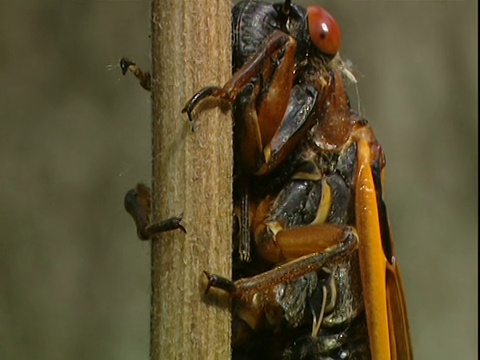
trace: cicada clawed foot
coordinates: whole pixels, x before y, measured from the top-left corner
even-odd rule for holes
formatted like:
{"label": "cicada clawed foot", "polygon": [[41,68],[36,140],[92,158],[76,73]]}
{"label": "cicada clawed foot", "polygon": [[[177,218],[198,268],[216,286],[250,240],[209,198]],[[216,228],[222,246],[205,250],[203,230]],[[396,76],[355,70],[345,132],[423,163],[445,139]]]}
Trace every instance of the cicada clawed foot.
{"label": "cicada clawed foot", "polygon": [[228,99],[228,94],[223,88],[210,86],[212,87],[206,87],[197,92],[187,103],[182,110],[182,113],[186,113],[190,121],[193,122],[193,118],[192,114],[195,109],[199,104],[203,100],[210,97],[215,98],[224,99]]}
{"label": "cicada clawed foot", "polygon": [[147,234],[150,234],[150,238],[155,235],[164,232],[179,229],[186,234],[186,230],[181,222],[184,214],[180,214],[180,216],[176,217],[171,217],[167,219],[150,225],[146,227]]}
{"label": "cicada clawed foot", "polygon": [[204,271],[205,276],[206,276],[208,281],[207,286],[205,290],[205,294],[209,294],[208,293],[212,287],[215,288],[221,289],[230,294],[232,294],[236,291],[236,287],[234,282],[230,280],[220,276]]}
{"label": "cicada clawed foot", "polygon": [[124,57],[120,61],[120,67],[123,75],[125,75],[128,71],[132,72],[134,76],[138,79],[141,86],[147,91],[151,91],[151,76],[149,72],[143,72],[136,64],[136,63]]}
{"label": "cicada clawed foot", "polygon": [[150,220],[151,197],[149,188],[143,184],[138,184],[135,188],[128,191],[125,196],[124,203],[125,208],[132,217],[136,225],[138,235],[141,240],[149,240],[154,236],[160,233],[173,230],[179,229],[185,233],[187,232],[181,222],[183,214],[179,216],[175,216],[159,222],[151,223]]}
{"label": "cicada clawed foot", "polygon": [[210,86],[202,89],[193,96],[186,104],[182,110],[182,113],[186,113],[188,117],[191,127],[192,132],[195,132],[196,128],[196,123],[193,114],[200,103],[207,99],[213,99],[219,100],[220,104],[217,102],[212,105],[214,107],[219,107],[223,109],[221,103],[232,103],[234,99],[233,99],[228,91],[224,88]]}

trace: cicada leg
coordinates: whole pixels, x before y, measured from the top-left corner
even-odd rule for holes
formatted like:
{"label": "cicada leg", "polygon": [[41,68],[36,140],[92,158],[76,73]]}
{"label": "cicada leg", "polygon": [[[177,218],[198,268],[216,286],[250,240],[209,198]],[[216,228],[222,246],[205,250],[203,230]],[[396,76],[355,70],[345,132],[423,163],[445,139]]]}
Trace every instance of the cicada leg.
{"label": "cicada leg", "polygon": [[238,157],[237,161],[239,165],[246,173],[261,175],[269,172],[287,157],[303,137],[310,124],[317,99],[319,91],[312,86],[301,84],[294,86],[295,66],[295,57],[297,46],[296,40],[290,36],[280,31],[276,31],[260,46],[252,58],[241,67],[223,87],[206,87],[197,92],[187,103],[182,111],[186,113],[191,121],[193,112],[204,99],[212,97],[232,105],[235,119],[235,153]]}
{"label": "cicada leg", "polygon": [[330,241],[329,245],[324,247],[324,251],[309,254],[290,261],[280,265],[271,270],[249,278],[243,278],[234,282],[234,290],[229,292],[238,297],[251,291],[259,291],[263,289],[268,288],[281,283],[285,283],[296,279],[306,274],[319,270],[334,259],[340,256],[344,256],[355,250],[358,244],[358,236],[354,228],[346,226],[342,231],[343,236],[335,241]]}
{"label": "cicada leg", "polygon": [[150,91],[151,91],[151,76],[149,72],[144,72],[132,61],[124,57],[120,61],[120,67],[122,71],[122,74],[125,75],[127,71],[128,71],[132,72],[134,76],[138,79],[140,84],[145,90]]}
{"label": "cicada leg", "polygon": [[299,164],[298,171],[276,196],[267,196],[257,207],[253,225],[253,231],[258,254],[267,261],[275,264],[283,261],[318,252],[322,252],[340,242],[350,230],[348,226],[348,212],[351,196],[349,187],[341,175],[335,173],[328,175],[324,175],[319,167],[309,159]]}
{"label": "cicada leg", "polygon": [[181,223],[182,216],[172,217],[160,222],[154,223],[150,223],[150,208],[151,200],[150,189],[146,186],[142,184],[137,184],[136,188],[129,190],[125,196],[124,203],[125,208],[132,217],[136,225],[138,235],[141,240],[149,240],[154,236],[162,232],[178,229],[187,232]]}
{"label": "cicada leg", "polygon": [[[282,292],[279,287],[285,284],[292,283],[300,279],[325,268],[336,259],[347,256],[357,249],[358,243],[358,238],[354,228],[347,228],[342,239],[322,252],[307,255],[280,265],[270,270],[248,278],[243,278],[236,281],[232,281],[223,277],[205,272],[208,280],[207,291],[211,288],[218,288],[228,293],[234,300],[234,332],[232,337],[236,342],[246,337],[246,333],[258,330],[264,322],[267,314],[283,313],[283,305],[277,296]],[[316,336],[321,322],[326,304],[326,298],[327,286],[321,285],[324,298],[320,308],[316,310],[312,327],[312,334]]]}
{"label": "cicada leg", "polygon": [[[204,88],[199,91],[188,101],[183,110],[188,115],[190,120],[192,120],[192,114],[194,110],[200,102],[209,97],[213,97],[229,103],[233,103],[241,93],[246,86],[255,78],[259,76],[264,76],[265,83],[272,82],[268,80],[275,80],[279,81],[282,77],[284,82],[290,81],[290,87],[285,89],[286,94],[283,94],[285,104],[289,96],[289,89],[291,89],[293,82],[293,72],[294,58],[296,47],[296,41],[290,36],[282,32],[278,31],[272,34],[245,65],[236,72],[231,79],[222,87],[216,87],[212,86]],[[291,73],[286,79],[284,77]],[[280,72],[275,75],[274,72]]]}

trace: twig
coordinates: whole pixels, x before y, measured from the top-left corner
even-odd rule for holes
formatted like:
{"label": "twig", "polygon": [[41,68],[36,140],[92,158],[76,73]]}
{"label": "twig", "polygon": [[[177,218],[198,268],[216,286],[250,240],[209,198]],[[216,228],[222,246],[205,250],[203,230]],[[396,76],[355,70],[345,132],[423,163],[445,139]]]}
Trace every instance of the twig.
{"label": "twig", "polygon": [[230,359],[230,313],[227,305],[222,307],[207,301],[203,297],[205,282],[203,270],[209,270],[228,276],[231,272],[231,174],[232,170],[231,119],[229,115],[216,109],[205,110],[198,114],[194,133],[186,116],[180,112],[186,101],[201,87],[214,84],[224,84],[230,75],[230,1],[220,0],[152,0],[152,38],[153,168],[153,222],[183,213],[183,223],[187,232],[175,231],[164,234],[152,242],[151,360],[196,359]]}

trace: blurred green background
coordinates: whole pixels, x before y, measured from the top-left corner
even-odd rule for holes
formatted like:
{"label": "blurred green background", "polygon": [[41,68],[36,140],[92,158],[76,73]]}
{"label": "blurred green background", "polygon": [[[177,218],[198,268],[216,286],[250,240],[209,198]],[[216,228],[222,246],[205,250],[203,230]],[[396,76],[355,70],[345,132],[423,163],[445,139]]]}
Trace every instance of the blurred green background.
{"label": "blurred green background", "polygon": [[[150,67],[150,1],[0,1],[0,188],[0,360],[40,359],[140,360],[149,358],[149,244],[137,241],[133,224],[123,209],[123,194],[138,181],[150,182],[150,113],[149,94],[139,87],[133,77],[123,78],[117,65],[120,56],[128,55],[146,68]],[[342,57],[352,61],[359,81],[360,109],[372,124],[387,153],[387,200],[406,290],[416,359],[477,359],[478,324],[478,220],[478,94],[477,1],[394,1],[310,0],[324,5],[337,19],[343,31]]]}

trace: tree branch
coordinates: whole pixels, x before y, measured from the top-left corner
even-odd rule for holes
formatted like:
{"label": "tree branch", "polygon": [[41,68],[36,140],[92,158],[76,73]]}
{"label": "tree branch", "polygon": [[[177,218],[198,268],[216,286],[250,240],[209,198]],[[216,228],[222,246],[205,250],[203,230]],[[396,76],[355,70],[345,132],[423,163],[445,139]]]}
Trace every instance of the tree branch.
{"label": "tree branch", "polygon": [[183,222],[188,234],[177,231],[168,232],[152,242],[151,360],[170,359],[230,359],[230,312],[228,307],[205,301],[203,294],[205,280],[201,271],[208,270],[228,276],[231,272],[231,222],[232,218],[231,191],[232,156],[231,131],[231,117],[217,109],[206,110],[198,114],[194,134],[185,115],[180,113],[185,103],[196,91],[205,86],[223,84],[231,74],[230,33],[230,1],[220,0],[152,0],[152,40],[153,166],[152,203],[153,222],[184,213]]}

